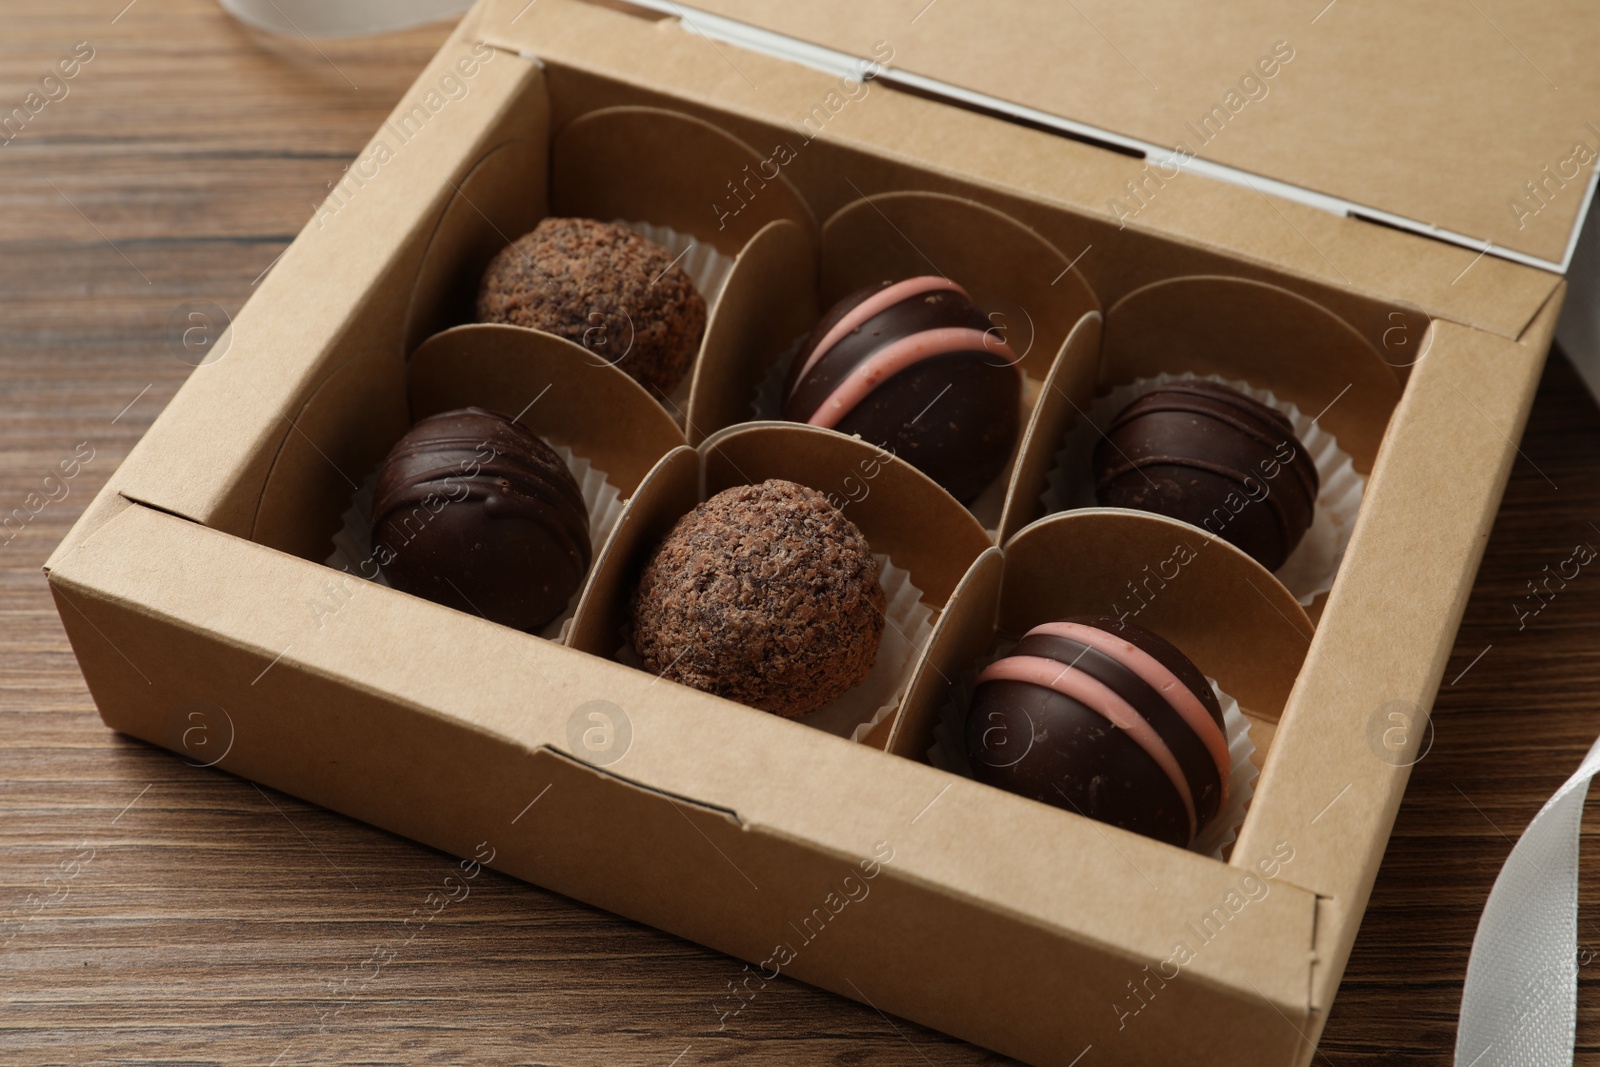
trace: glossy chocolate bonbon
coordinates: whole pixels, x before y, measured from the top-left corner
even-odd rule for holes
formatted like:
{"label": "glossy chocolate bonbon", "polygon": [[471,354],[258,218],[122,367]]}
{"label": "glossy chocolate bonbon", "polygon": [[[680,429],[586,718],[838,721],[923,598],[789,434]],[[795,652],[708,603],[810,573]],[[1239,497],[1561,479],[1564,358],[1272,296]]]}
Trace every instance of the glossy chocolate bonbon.
{"label": "glossy chocolate bonbon", "polygon": [[587,510],[573,473],[547,443],[504,415],[470,407],[422,419],[396,444],[385,461],[375,487],[372,529],[374,555],[392,587],[522,630],[538,630],[562,614],[583,581],[592,558]]}
{"label": "glossy chocolate bonbon", "polygon": [[961,286],[940,276],[927,276],[882,283],[857,291],[835,305],[803,342],[788,377],[783,417],[852,434],[889,450],[919,469],[964,503],[976,497],[1003,471],[1019,432],[1022,376],[1011,348]]}
{"label": "glossy chocolate bonbon", "polygon": [[1283,565],[1312,524],[1319,487],[1318,471],[1285,414],[1222,384],[1201,380],[1181,380],[1144,393],[1118,413],[1093,453],[1096,499],[1103,505],[1155,512],[1196,526],[1230,542],[1274,572]]}
{"label": "glossy chocolate bonbon", "polygon": [[1220,705],[1205,677],[1183,653],[1156,634],[1108,616],[1070,618],[1033,627],[1009,654],[982,670],[968,710],[965,741],[974,774],[982,782],[1185,848],[1225,806],[1230,762]]}

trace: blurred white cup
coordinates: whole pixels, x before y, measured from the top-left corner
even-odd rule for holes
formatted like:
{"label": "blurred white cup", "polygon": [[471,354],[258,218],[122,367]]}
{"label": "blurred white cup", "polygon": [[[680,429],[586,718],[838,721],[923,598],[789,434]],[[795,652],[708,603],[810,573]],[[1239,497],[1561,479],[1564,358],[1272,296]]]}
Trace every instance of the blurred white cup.
{"label": "blurred white cup", "polygon": [[219,0],[222,6],[242,21],[254,27],[273,33],[313,37],[345,37],[386,32],[439,20],[465,12],[472,0]]}

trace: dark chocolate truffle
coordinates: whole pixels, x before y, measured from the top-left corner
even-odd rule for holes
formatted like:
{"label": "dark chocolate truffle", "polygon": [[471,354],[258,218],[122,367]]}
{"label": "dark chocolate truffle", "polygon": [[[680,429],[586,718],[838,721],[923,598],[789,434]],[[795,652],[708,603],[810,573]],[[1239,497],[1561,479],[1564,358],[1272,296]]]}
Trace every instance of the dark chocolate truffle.
{"label": "dark chocolate truffle", "polygon": [[876,658],[885,623],[886,599],[879,582],[879,565],[861,531],[815,490],[777,479],[722,491],[679,520],[648,561],[631,605],[632,643],[647,669],[671,680],[786,717],[798,717],[830,704],[866,678]]}
{"label": "dark chocolate truffle", "polygon": [[390,451],[376,483],[372,527],[374,555],[392,587],[522,630],[537,630],[560,616],[579,587],[592,559],[587,510],[573,474],[548,444],[505,416],[474,407],[431,416],[417,423]]}
{"label": "dark chocolate truffle", "polygon": [[836,304],[805,339],[788,377],[784,418],[834,429],[886,448],[924,472],[964,504],[975,498],[1003,471],[1019,430],[1022,377],[1013,352],[961,286],[943,277],[928,276],[863,288]]}
{"label": "dark chocolate truffle", "polygon": [[1219,703],[1203,675],[1185,655],[1158,635],[1108,616],[1075,618],[1034,627],[1011,652],[982,671],[969,708],[966,729],[967,748],[976,777],[988,784],[1182,847],[1189,846],[1225,804],[1230,761]]}
{"label": "dark chocolate truffle", "polygon": [[1097,501],[1103,505],[1143,510],[1181,520],[1228,541],[1274,572],[1283,565],[1312,523],[1320,479],[1314,463],[1283,413],[1223,385],[1203,380],[1183,380],[1146,392],[1121,411],[1096,446],[1094,457]]}
{"label": "dark chocolate truffle", "polygon": [[566,338],[589,349],[600,359],[619,367],[661,399],[683,380],[698,350],[706,324],[706,303],[668,250],[623,225],[578,218],[544,218],[535,229],[496,254],[484,273],[477,302],[478,321],[531,327]]}

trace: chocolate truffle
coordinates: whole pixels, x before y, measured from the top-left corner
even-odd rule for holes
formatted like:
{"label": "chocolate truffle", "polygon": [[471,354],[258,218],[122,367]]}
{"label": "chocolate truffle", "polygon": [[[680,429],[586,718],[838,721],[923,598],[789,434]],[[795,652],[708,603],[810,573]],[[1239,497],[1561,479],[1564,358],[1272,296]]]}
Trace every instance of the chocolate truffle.
{"label": "chocolate truffle", "polygon": [[560,616],[579,587],[592,559],[587,510],[574,476],[550,445],[507,417],[475,407],[435,415],[418,422],[390,451],[376,482],[372,529],[375,559],[392,587],[522,630],[537,630]]}
{"label": "chocolate truffle", "polygon": [[672,680],[785,717],[798,717],[830,704],[866,678],[876,658],[885,622],[886,599],[879,582],[879,565],[862,533],[816,490],[776,479],[722,491],[681,518],[649,559],[631,604],[631,640],[646,669]]}
{"label": "chocolate truffle", "polygon": [[1011,652],[982,671],[969,708],[966,729],[967,748],[976,777],[988,784],[1186,848],[1225,804],[1230,761],[1219,703],[1203,675],[1185,655],[1156,634],[1108,617],[1079,617],[1033,627]]}
{"label": "chocolate truffle", "polygon": [[1019,430],[1022,377],[1012,350],[962,287],[943,277],[925,276],[863,288],[836,304],[804,340],[788,377],[784,418],[834,429],[889,449],[936,481],[960,501],[969,503],[1002,472]]}
{"label": "chocolate truffle", "polygon": [[698,350],[707,320],[706,302],[668,250],[623,225],[578,218],[544,218],[536,228],[496,254],[484,273],[477,301],[478,321],[524,326],[555,334],[589,348],[598,358],[618,366],[659,398],[665,398],[687,373]]}
{"label": "chocolate truffle", "polygon": [[1272,571],[1279,569],[1311,526],[1320,480],[1314,463],[1283,413],[1225,386],[1203,380],[1184,380],[1165,385],[1140,396],[1117,415],[1093,453],[1096,497],[1100,504],[1163,514],[1201,528],[1235,545]]}

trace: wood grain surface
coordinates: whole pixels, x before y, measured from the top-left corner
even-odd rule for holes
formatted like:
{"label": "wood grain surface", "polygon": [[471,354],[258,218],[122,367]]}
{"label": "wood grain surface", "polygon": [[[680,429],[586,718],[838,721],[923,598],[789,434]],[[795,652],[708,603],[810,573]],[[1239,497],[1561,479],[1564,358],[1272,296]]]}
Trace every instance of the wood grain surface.
{"label": "wood grain surface", "polygon": [[[48,502],[21,530],[0,530],[0,1064],[628,1064],[771,1063],[975,1064],[1000,1057],[783,978],[721,1027],[716,1006],[741,967],[735,960],[486,871],[416,939],[399,948],[395,931],[454,867],[447,856],[108,732],[99,721],[47,594],[39,565],[189,372],[168,317],[197,299],[234,313],[442,39],[442,26],[357,42],[310,42],[259,37],[225,17],[211,0],[0,2],[0,116],[14,108],[83,40],[94,56],[0,151],[0,515],[38,494]],[[1317,1061],[1338,1066],[1451,1063],[1461,981],[1480,908],[1514,840],[1600,732],[1600,575],[1583,572],[1535,615],[1518,619],[1528,588],[1585,542],[1600,545],[1600,414],[1564,360],[1552,359],[1435,709],[1435,739],[1416,770]],[[1584,837],[1579,1063],[1600,1063],[1600,1015],[1594,990],[1600,949],[1600,855],[1590,818]],[[89,452],[70,480],[46,481],[62,462]]]}

